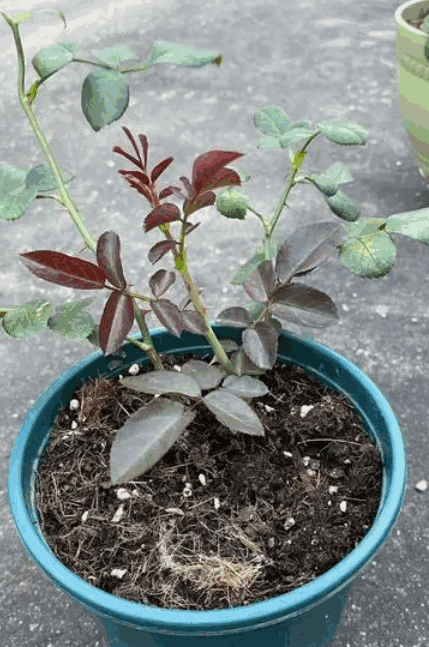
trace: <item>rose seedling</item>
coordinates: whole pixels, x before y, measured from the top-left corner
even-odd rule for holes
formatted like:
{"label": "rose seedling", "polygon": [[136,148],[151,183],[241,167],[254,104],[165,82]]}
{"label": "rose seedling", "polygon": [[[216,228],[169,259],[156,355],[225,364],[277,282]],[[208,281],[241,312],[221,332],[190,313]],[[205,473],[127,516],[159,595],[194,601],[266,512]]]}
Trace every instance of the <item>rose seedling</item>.
{"label": "rose seedling", "polygon": [[[156,396],[149,403],[130,416],[113,441],[110,460],[111,483],[121,484],[146,472],[168,451],[186,427],[194,420],[199,406],[207,407],[222,424],[235,432],[264,436],[264,427],[252,404],[252,399],[267,394],[267,387],[258,377],[275,365],[279,334],[289,323],[321,328],[339,321],[337,307],[327,294],[301,281],[338,250],[340,263],[359,277],[374,278],[385,276],[394,265],[397,246],[391,235],[400,234],[429,244],[429,210],[398,214],[386,218],[362,218],[358,208],[339,187],[353,179],[346,165],[337,162],[321,173],[302,170],[311,142],[319,135],[340,146],[364,146],[369,132],[358,124],[329,118],[313,126],[310,121],[293,122],[281,107],[267,107],[255,113],[254,124],[263,134],[259,147],[288,149],[291,165],[277,206],[270,219],[251,208],[250,199],[237,189],[250,176],[233,164],[244,155],[236,151],[213,150],[200,154],[193,163],[190,177],[180,177],[180,184],[157,187],[160,176],[174,161],[170,156],[149,167],[149,143],[145,133],[135,137],[127,127],[123,128],[131,149],[115,146],[113,150],[134,166],[118,172],[151,206],[142,223],[143,234],[157,229],[163,238],[149,249],[148,260],[154,265],[167,255],[172,256],[174,270],[159,269],[148,278],[148,294],[132,291],[122,264],[120,235],[106,230],[95,242],[68,194],[64,179],[35,118],[22,84],[19,97],[50,166],[34,169],[26,176],[11,175],[5,198],[7,205],[20,204],[21,214],[7,206],[5,217],[17,218],[25,212],[28,196],[41,197],[40,191],[59,189],[59,202],[68,210],[89,249],[94,252],[94,262],[51,250],[30,251],[19,256],[33,275],[55,284],[79,290],[107,290],[108,295],[98,324],[85,310],[90,299],[64,304],[53,313],[52,304],[44,300],[0,309],[3,330],[12,337],[22,337],[46,328],[69,339],[89,339],[108,356],[118,351],[127,339],[147,354],[155,370],[121,380],[126,387]],[[261,245],[233,278],[233,283],[242,285],[251,302],[227,308],[217,315],[217,323],[243,329],[242,346],[218,340],[189,268],[186,241],[202,224],[195,221],[197,211],[215,206],[224,217],[242,220],[250,213],[256,216],[264,229]],[[151,312],[172,335],[180,337],[183,331],[205,335],[215,354],[210,364],[196,359],[185,364],[180,372],[165,370],[154,346],[145,320]],[[284,241],[274,242],[273,234],[293,186],[308,183],[320,192],[331,212],[340,218],[300,227]],[[178,305],[164,296],[175,280],[179,273],[187,294]],[[8,19],[19,50],[19,22]],[[140,327],[141,341],[128,336],[135,322]],[[69,57],[63,52],[59,59],[66,65]],[[57,69],[48,68],[41,80]],[[19,53],[20,69],[23,76],[23,58]],[[110,115],[107,124],[120,117]]]}

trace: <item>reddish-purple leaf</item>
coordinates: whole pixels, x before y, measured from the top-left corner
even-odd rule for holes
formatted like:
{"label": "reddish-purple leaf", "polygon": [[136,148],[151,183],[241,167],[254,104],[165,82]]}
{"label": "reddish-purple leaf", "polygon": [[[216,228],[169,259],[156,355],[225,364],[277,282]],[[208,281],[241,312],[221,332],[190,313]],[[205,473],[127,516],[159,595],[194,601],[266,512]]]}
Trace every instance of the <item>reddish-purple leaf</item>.
{"label": "reddish-purple leaf", "polygon": [[126,179],[130,185],[134,188],[149,201],[150,204],[153,205],[153,196],[149,188],[143,184],[136,180],[130,177],[126,177]]}
{"label": "reddish-purple leaf", "polygon": [[171,195],[177,195],[182,198],[184,199],[185,197],[182,191],[179,187],[170,186],[165,188],[159,193],[159,199],[161,200]]}
{"label": "reddish-purple leaf", "polygon": [[166,269],[159,269],[155,274],[150,277],[149,281],[149,285],[152,292],[156,299],[158,298],[168,290],[171,285],[175,282],[176,276],[174,272],[165,270]]}
{"label": "reddish-purple leaf", "polygon": [[253,326],[245,330],[243,334],[243,347],[247,355],[254,364],[259,367],[265,369],[272,369],[277,357],[278,337],[278,333],[270,324],[263,322],[258,322]]}
{"label": "reddish-purple leaf", "polygon": [[139,181],[146,185],[149,185],[150,183],[149,177],[142,171],[132,171],[124,170],[120,169],[122,170],[118,170],[118,173],[124,175],[127,180],[129,176],[130,178],[134,178]]}
{"label": "reddish-purple leaf", "polygon": [[[271,261],[264,261],[250,276],[248,279],[243,282],[243,286],[253,301],[260,303],[266,303],[270,294],[274,281]],[[259,268],[263,268],[261,273]],[[271,271],[270,273],[269,266],[271,266]]]}
{"label": "reddish-purple leaf", "polygon": [[275,282],[275,278],[273,264],[271,260],[266,260],[258,266],[257,271],[260,277],[266,293],[269,297],[273,289]]}
{"label": "reddish-purple leaf", "polygon": [[278,288],[273,295],[273,299],[272,312],[276,318],[311,327],[323,328],[337,322],[339,318],[335,304],[328,295],[316,289],[300,283],[289,283]]}
{"label": "reddish-purple leaf", "polygon": [[224,186],[237,185],[241,185],[241,181],[240,177],[237,172],[231,169],[220,169],[216,175],[212,178],[208,185],[204,187],[204,191],[211,190]]}
{"label": "reddish-purple leaf", "polygon": [[181,216],[179,208],[174,203],[166,203],[152,210],[145,219],[144,224],[144,229],[146,233],[155,227],[174,221],[180,220]]}
{"label": "reddish-purple leaf", "polygon": [[156,244],[149,250],[148,257],[149,261],[153,264],[160,260],[165,254],[169,251],[173,249],[176,243],[172,240],[166,240],[160,242]]}
{"label": "reddish-purple leaf", "polygon": [[207,331],[207,326],[204,318],[202,314],[196,311],[188,310],[183,310],[182,313],[184,329],[192,333],[196,334],[200,334],[204,335]]}
{"label": "reddish-purple leaf", "polygon": [[115,352],[119,349],[132,327],[134,319],[134,309],[133,300],[130,296],[118,291],[114,291],[110,296],[105,305],[101,319],[99,333],[100,346],[106,356]]}
{"label": "reddish-purple leaf", "polygon": [[158,178],[174,160],[173,156],[166,159],[165,159],[156,165],[153,169],[151,173],[151,177],[152,183],[155,183]]}
{"label": "reddish-purple leaf", "polygon": [[262,375],[266,372],[264,370],[257,367],[249,358],[246,354],[242,346],[239,351],[232,353],[231,359],[232,369],[240,376],[244,374],[255,375]]}
{"label": "reddish-purple leaf", "polygon": [[181,179],[180,180],[184,185],[187,192],[188,198],[191,199],[194,194],[194,191],[190,182],[188,178],[184,176],[179,178]]}
{"label": "reddish-purple leaf", "polygon": [[193,179],[193,185],[196,192],[199,193],[207,187],[220,169],[244,155],[240,153],[214,150],[200,155],[194,162],[192,175]]}
{"label": "reddish-purple leaf", "polygon": [[118,146],[114,146],[112,150],[114,152],[119,154],[123,156],[131,162],[143,170],[142,166],[139,160],[129,154],[120,147]]}
{"label": "reddish-purple leaf", "polygon": [[173,335],[180,338],[182,332],[184,328],[182,314],[174,303],[166,299],[159,299],[155,300],[151,300],[150,304],[154,313],[162,324]]}
{"label": "reddish-purple leaf", "polygon": [[139,139],[142,147],[144,158],[144,164],[145,168],[147,167],[148,151],[148,140],[145,134],[139,134]]}
{"label": "reddish-purple leaf", "polygon": [[185,231],[185,235],[188,235],[194,231],[194,230],[202,223],[201,222],[191,225],[191,223],[187,223],[187,225]]}
{"label": "reddish-purple leaf", "polygon": [[144,168],[140,153],[137,146],[136,142],[131,132],[127,127],[123,126],[123,129],[131,143],[141,164],[141,168]]}
{"label": "reddish-purple leaf", "polygon": [[98,265],[105,273],[108,279],[112,285],[123,290],[126,286],[126,281],[124,276],[122,264],[120,256],[120,238],[114,231],[106,231],[99,238],[97,244],[96,256]]}
{"label": "reddish-purple leaf", "polygon": [[342,224],[330,221],[326,221],[300,227],[294,231],[278,250],[275,269],[276,275],[283,283],[287,283],[292,277],[307,270],[314,269],[331,256],[334,251],[347,239],[348,232]]}
{"label": "reddish-purple leaf", "polygon": [[183,205],[184,215],[188,216],[200,209],[208,206],[212,206],[216,201],[216,197],[215,193],[211,192],[208,192],[197,195],[192,201],[186,199]]}
{"label": "reddish-purple leaf", "polygon": [[216,323],[221,325],[225,325],[235,327],[247,327],[251,322],[249,312],[245,308],[241,307],[230,307],[220,312],[216,319]]}
{"label": "reddish-purple leaf", "polygon": [[49,250],[39,250],[24,254],[20,254],[22,261],[31,272],[38,277],[50,282],[67,287],[78,289],[103,289],[107,277],[104,271],[96,265],[85,260],[67,255],[62,253]]}

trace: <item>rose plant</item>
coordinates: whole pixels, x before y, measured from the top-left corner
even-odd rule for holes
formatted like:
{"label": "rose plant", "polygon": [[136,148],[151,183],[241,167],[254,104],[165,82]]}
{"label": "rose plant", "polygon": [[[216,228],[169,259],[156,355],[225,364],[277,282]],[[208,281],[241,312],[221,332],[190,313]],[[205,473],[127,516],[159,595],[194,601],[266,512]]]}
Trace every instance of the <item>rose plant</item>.
{"label": "rose plant", "polygon": [[[200,155],[194,160],[190,177],[180,177],[181,186],[158,187],[158,179],[174,160],[170,156],[148,168],[148,138],[143,133],[135,137],[127,127],[123,127],[132,152],[116,145],[112,151],[126,158],[136,168],[119,170],[120,175],[151,205],[142,225],[145,233],[157,228],[164,238],[149,249],[148,260],[154,265],[167,254],[173,254],[174,270],[159,269],[148,279],[150,295],[132,290],[122,266],[120,237],[115,231],[105,231],[94,241],[67,191],[66,184],[72,177],[59,168],[31,108],[40,86],[48,77],[75,59],[75,46],[65,44],[40,51],[32,61],[40,77],[25,94],[25,65],[18,25],[27,13],[13,19],[2,13],[14,33],[19,65],[18,97],[49,164],[26,171],[3,166],[0,213],[8,221],[21,217],[34,198],[52,198],[66,208],[95,258],[93,262],[51,250],[37,250],[20,254],[21,260],[34,275],[55,284],[81,290],[107,290],[109,294],[98,324],[86,311],[89,299],[64,304],[53,312],[52,304],[43,299],[18,306],[0,307],[1,328],[11,337],[20,338],[46,328],[69,339],[87,339],[100,347],[105,355],[116,353],[127,339],[147,354],[155,370],[145,374],[123,378],[122,383],[134,390],[159,396],[130,416],[111,445],[110,472],[112,484],[121,484],[147,471],[164,455],[195,417],[197,406],[206,406],[220,422],[235,432],[264,436],[264,428],[250,401],[267,393],[267,386],[256,377],[273,367],[276,359],[279,332],[289,323],[322,328],[338,321],[337,307],[328,295],[297,280],[315,270],[338,249],[340,263],[357,276],[376,279],[387,274],[395,264],[396,244],[391,234],[399,234],[429,244],[429,210],[393,215],[388,218],[362,218],[359,209],[342,191],[340,185],[353,180],[347,166],[337,162],[320,174],[301,170],[311,142],[320,135],[341,146],[364,146],[369,132],[358,124],[329,118],[313,126],[310,121],[293,122],[281,107],[266,107],[255,113],[254,124],[263,135],[259,147],[288,149],[291,165],[280,200],[270,219],[251,208],[249,198],[236,189],[250,176],[233,164],[243,153],[213,149]],[[264,232],[262,242],[250,260],[233,276],[233,283],[242,285],[252,302],[227,308],[218,314],[216,322],[243,329],[241,346],[218,340],[188,265],[186,241],[201,223],[188,220],[199,210],[215,205],[223,217],[242,220],[251,212],[260,220]],[[129,103],[122,75],[132,69],[119,70],[119,63],[128,58],[128,52],[123,49],[98,52],[97,70],[86,78],[82,91],[82,110],[95,131],[121,117]],[[195,359],[186,363],[180,372],[165,369],[154,346],[145,320],[150,311],[171,334],[180,337],[183,330],[206,336],[215,354],[210,364]],[[341,221],[325,221],[301,227],[279,244],[272,237],[293,186],[311,183],[323,196],[328,206]],[[150,63],[167,61],[199,65],[210,62],[220,64],[220,56],[164,44],[150,53]],[[188,294],[178,306],[164,296],[179,273]],[[140,329],[141,341],[128,336],[135,321]],[[216,189],[229,187],[216,198]],[[58,197],[45,193],[58,190]]]}

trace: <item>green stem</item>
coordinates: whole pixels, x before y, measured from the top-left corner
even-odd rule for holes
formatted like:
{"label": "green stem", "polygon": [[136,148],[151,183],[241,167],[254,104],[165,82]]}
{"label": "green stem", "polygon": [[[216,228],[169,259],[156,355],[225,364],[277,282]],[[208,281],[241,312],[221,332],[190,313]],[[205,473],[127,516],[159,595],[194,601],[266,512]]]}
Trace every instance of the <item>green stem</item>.
{"label": "green stem", "polygon": [[265,217],[260,214],[249,205],[248,204],[247,209],[256,215],[260,220],[264,228],[265,234],[266,232],[267,234],[270,223]]}
{"label": "green stem", "polygon": [[294,184],[294,180],[301,164],[305,156],[306,150],[313,139],[321,132],[317,131],[306,141],[303,147],[295,156],[295,164],[294,162],[287,176],[286,183],[279,202],[275,211],[273,218],[270,222],[268,229],[265,236],[265,244],[267,245],[273,233],[290,192]]}
{"label": "green stem", "polygon": [[[72,61],[75,62],[93,65],[94,66],[101,67],[108,70],[116,71],[117,67],[105,63],[93,61],[85,59],[77,58],[73,57]],[[131,73],[139,71],[146,71],[150,69],[151,65],[144,65],[138,64],[131,66],[126,66],[118,69],[119,72],[123,74]]]}
{"label": "green stem", "polygon": [[130,341],[142,349],[147,354],[156,370],[163,370],[162,362],[155,348],[144,318],[139,308],[134,299],[133,300],[135,317],[139,326],[143,339],[143,343],[128,337],[127,340]]}
{"label": "green stem", "polygon": [[[227,369],[231,367],[231,363],[223,347],[217,338],[211,326],[207,312],[200,298],[188,269],[186,260],[187,256],[184,242],[185,236],[184,234],[186,221],[186,215],[182,226],[180,243],[178,252],[174,246],[172,250],[175,260],[175,267],[180,274],[188,292],[190,298],[196,310],[203,316],[207,329],[205,335],[211,346],[215,355],[221,363]],[[171,240],[173,239],[171,234],[169,224],[162,228],[167,239]]]}
{"label": "green stem", "polygon": [[195,287],[187,266],[185,262],[183,269],[179,270],[195,309],[203,316],[207,329],[205,335],[211,346],[215,355],[225,368],[229,368],[231,363],[223,347],[216,336],[211,326],[209,318]]}
{"label": "green stem", "polygon": [[85,59],[77,58],[73,57],[71,62],[75,62],[87,64],[103,68],[110,71],[115,71],[115,67],[106,63],[104,63],[100,61],[93,61]]}
{"label": "green stem", "polygon": [[47,141],[31,108],[30,102],[25,93],[25,61],[23,49],[19,31],[19,25],[8,19],[8,21],[14,36],[18,57],[18,96],[20,104],[28,119],[30,124],[47,160],[58,185],[58,191],[62,202],[68,211],[85,241],[86,245],[94,252],[96,251],[96,242],[88,231],[78,211],[70,197],[61,176],[60,170],[51,152]]}
{"label": "green stem", "polygon": [[[14,36],[18,57],[18,95],[20,103],[29,121],[35,135],[43,151],[58,185],[59,199],[52,196],[46,196],[57,200],[67,209],[83,238],[87,247],[96,253],[97,245],[94,239],[87,229],[78,211],[70,197],[61,176],[60,170],[51,152],[47,141],[31,108],[31,104],[37,94],[37,90],[42,81],[34,83],[27,97],[25,93],[25,59],[19,31],[19,26],[3,13],[4,18],[11,28]],[[142,314],[134,301],[135,316],[141,331],[143,339],[143,343],[130,337],[126,339],[141,349],[149,356],[156,370],[163,370],[161,360],[154,346]],[[3,309],[0,316],[7,314]]]}
{"label": "green stem", "polygon": [[146,71],[150,69],[152,65],[145,65],[137,64],[137,65],[120,68],[120,72],[123,74],[131,73],[139,71]]}

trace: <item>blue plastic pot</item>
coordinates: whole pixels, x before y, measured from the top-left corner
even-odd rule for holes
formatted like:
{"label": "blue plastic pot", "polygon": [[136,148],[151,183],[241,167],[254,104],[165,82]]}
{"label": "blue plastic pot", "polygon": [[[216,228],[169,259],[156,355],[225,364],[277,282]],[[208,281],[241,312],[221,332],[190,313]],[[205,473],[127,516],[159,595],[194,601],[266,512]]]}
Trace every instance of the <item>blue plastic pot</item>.
{"label": "blue plastic pot", "polygon": [[[360,415],[369,434],[375,439],[382,453],[383,467],[382,500],[375,520],[370,530],[356,548],[334,567],[313,581],[290,592],[262,602],[226,610],[194,611],[168,610],[128,601],[97,589],[71,572],[54,556],[41,532],[36,512],[34,482],[36,465],[47,441],[58,410],[68,403],[73,393],[82,383],[99,375],[116,375],[124,372],[131,363],[148,361],[132,343],[124,344],[121,361],[96,352],[68,371],[48,388],[31,409],[16,440],[11,457],[9,480],[9,500],[15,523],[24,546],[45,574],[60,588],[81,604],[100,621],[106,644],[110,647],[322,647],[333,639],[350,584],[385,543],[400,512],[406,483],[406,458],[403,438],[396,419],[385,397],[369,378],[351,362],[327,347],[310,339],[290,333],[282,333],[278,353],[280,361],[298,364],[336,391],[346,394]],[[192,352],[198,357],[212,351],[204,337],[184,332],[179,340],[163,330],[152,333],[158,352]],[[213,326],[220,339],[233,339],[240,344],[242,331],[234,328]]]}

